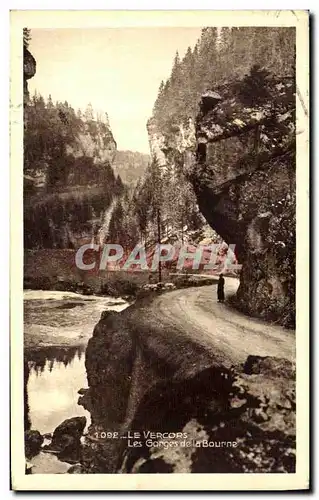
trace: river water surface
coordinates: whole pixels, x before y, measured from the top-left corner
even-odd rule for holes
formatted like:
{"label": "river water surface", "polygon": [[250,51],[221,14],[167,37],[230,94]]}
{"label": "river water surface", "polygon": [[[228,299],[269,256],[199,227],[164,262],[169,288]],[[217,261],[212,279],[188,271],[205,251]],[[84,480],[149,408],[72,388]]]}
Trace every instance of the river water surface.
{"label": "river water surface", "polygon": [[[85,350],[88,339],[92,335],[94,327],[100,318],[102,311],[109,310],[121,311],[129,305],[125,300],[110,297],[86,296],[67,292],[26,290],[24,294],[24,327],[26,343],[25,354],[26,378],[25,382],[26,398],[25,421],[27,427],[38,431],[42,434],[51,433],[65,419],[77,416],[85,416],[87,420],[87,428],[90,423],[90,414],[82,406],[78,405],[79,389],[88,387],[85,366]],[[32,459],[32,473],[64,473],[71,465],[59,461],[54,455],[42,452]]]}

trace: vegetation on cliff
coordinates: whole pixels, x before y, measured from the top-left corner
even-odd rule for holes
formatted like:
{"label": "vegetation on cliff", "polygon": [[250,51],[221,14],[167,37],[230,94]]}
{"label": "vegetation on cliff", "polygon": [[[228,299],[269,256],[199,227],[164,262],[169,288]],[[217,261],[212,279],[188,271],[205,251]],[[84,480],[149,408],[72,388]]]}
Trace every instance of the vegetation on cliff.
{"label": "vegetation on cliff", "polygon": [[165,133],[173,132],[175,126],[183,123],[187,124],[189,118],[196,116],[201,95],[205,91],[228,81],[242,79],[250,70],[253,65],[257,65],[283,77],[294,73],[295,57],[294,49],[295,43],[295,29],[282,27],[239,27],[225,28],[207,27],[202,30],[201,36],[193,50],[189,47],[182,60],[177,52],[173,65],[170,77],[166,81],[161,83],[153,112],[153,118],[157,124],[159,130]]}
{"label": "vegetation on cliff", "polygon": [[[116,151],[116,145],[106,115],[97,115],[89,104],[84,112],[75,109],[67,102],[53,102],[51,95],[46,99],[36,92],[28,101],[25,110],[24,163],[24,227],[26,248],[74,248],[87,241],[121,243],[127,251],[132,249],[139,240],[151,246],[158,241],[193,241],[201,238],[200,234],[205,222],[198,209],[196,199],[191,186],[182,173],[182,164],[177,168],[160,169],[156,161],[151,162],[148,155],[130,151]],[[30,30],[24,29],[24,46],[26,51],[31,37]]]}
{"label": "vegetation on cliff", "polygon": [[248,314],[255,315],[293,327],[295,315],[295,138],[296,131],[295,118],[295,28],[249,27],[219,29],[211,27],[203,29],[201,37],[193,51],[189,49],[182,60],[176,55],[170,78],[161,86],[148,127],[154,145],[153,150],[164,156],[163,162],[178,168],[191,180],[201,212],[208,222],[227,243],[235,244],[239,261],[243,266],[237,298],[239,307]]}
{"label": "vegetation on cliff", "polygon": [[208,220],[225,240],[236,244],[240,261],[243,265],[240,285],[237,296],[239,307],[247,313],[278,321],[287,326],[294,327],[295,307],[295,110],[295,81],[293,76],[278,77],[255,65],[242,80],[232,81],[218,87],[220,99],[209,107],[203,98],[200,112],[197,117],[196,134],[198,144],[196,161],[188,173],[192,180],[202,211]]}
{"label": "vegetation on cliff", "polygon": [[198,243],[206,238],[206,243],[222,241],[214,231],[208,227],[204,218],[199,211],[195,195],[190,183],[185,177],[181,169],[176,169],[173,165],[162,168],[155,157],[148,165],[142,177],[127,189],[122,197],[117,200],[110,221],[108,233],[108,242],[121,244],[129,253],[138,242],[143,242],[148,250],[152,252],[156,243]]}
{"label": "vegetation on cliff", "polygon": [[[53,102],[50,96],[46,101],[40,94],[35,93],[29,101],[25,111],[24,160],[25,242],[26,248],[72,248],[89,239],[122,244],[125,249],[130,250],[140,241],[146,241],[151,247],[158,239],[158,230],[160,226],[161,239],[183,239],[192,232],[200,230],[205,222],[198,209],[195,197],[190,184],[185,178],[181,169],[167,169],[163,172],[156,161],[150,162],[147,155],[126,151],[115,152],[115,143],[106,117],[96,116],[90,104],[84,113],[80,110],[76,112],[69,103]],[[156,219],[160,212],[160,221]],[[122,175],[126,183],[122,183]]]}
{"label": "vegetation on cliff", "polygon": [[35,93],[28,103],[25,110],[24,158],[25,244],[27,248],[73,247],[76,234],[94,234],[94,225],[103,220],[104,214],[114,198],[122,194],[124,188],[120,175],[116,176],[111,166],[116,146],[106,117],[99,116],[95,117],[90,104],[83,114],[80,109],[76,112],[67,102],[53,102],[50,96],[46,102],[41,95]]}
{"label": "vegetation on cliff", "polygon": [[114,161],[112,166],[114,171],[116,175],[120,175],[121,178],[124,183],[130,185],[135,185],[138,181],[144,174],[150,161],[150,158],[148,154],[144,154],[136,151],[123,150],[117,150],[115,156]]}

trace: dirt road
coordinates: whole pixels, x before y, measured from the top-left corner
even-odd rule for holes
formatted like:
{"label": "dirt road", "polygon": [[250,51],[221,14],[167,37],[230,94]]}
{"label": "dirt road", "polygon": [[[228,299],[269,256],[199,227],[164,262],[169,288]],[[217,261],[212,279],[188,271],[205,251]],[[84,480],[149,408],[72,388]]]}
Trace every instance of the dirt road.
{"label": "dirt road", "polygon": [[[293,361],[295,357],[295,332],[279,326],[270,325],[264,322],[244,315],[237,312],[225,305],[217,302],[216,286],[206,286],[202,287],[178,290],[159,296],[153,301],[148,315],[152,322],[157,322],[164,327],[177,329],[197,343],[212,351],[215,357],[219,358],[225,366],[244,362],[249,354],[264,356],[274,356],[284,358]],[[235,278],[225,278],[225,296],[235,293],[239,283]]]}

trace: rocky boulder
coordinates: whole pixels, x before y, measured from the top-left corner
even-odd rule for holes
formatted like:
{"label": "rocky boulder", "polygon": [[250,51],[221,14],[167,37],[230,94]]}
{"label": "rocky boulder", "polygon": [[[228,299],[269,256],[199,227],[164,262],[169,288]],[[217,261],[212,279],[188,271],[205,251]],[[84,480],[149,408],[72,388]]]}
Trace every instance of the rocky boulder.
{"label": "rocky boulder", "polygon": [[86,417],[71,417],[73,418],[67,419],[60,424],[55,430],[53,434],[52,443],[54,444],[58,444],[60,439],[64,435],[69,435],[79,440],[83,433],[86,423]]}
{"label": "rocky boulder", "polygon": [[[91,424],[83,446],[81,462],[85,471],[98,473],[203,472],[294,472],[295,463],[295,365],[285,359],[271,357],[249,356],[243,366],[228,368],[216,360],[214,353],[191,340],[172,327],[168,332],[148,316],[149,299],[141,299],[121,313],[107,312],[103,314],[88,345],[86,353],[86,365],[89,389],[83,397],[86,407],[91,413]],[[133,446],[128,437],[128,432],[136,432],[138,445]],[[156,439],[146,435],[147,431],[155,433]]]}
{"label": "rocky boulder", "polygon": [[35,430],[27,430],[25,433],[25,454],[27,459],[31,458],[39,453],[44,440],[43,436],[41,435],[39,431]]}
{"label": "rocky boulder", "polygon": [[[288,361],[270,358],[278,367],[278,372],[273,372],[273,377],[268,378],[269,372],[265,370],[256,375],[247,375],[233,371],[208,369],[192,378],[176,385],[157,387],[148,396],[139,407],[133,429],[153,429],[161,433],[172,431],[173,439],[157,438],[152,441],[143,439],[143,448],[128,448],[124,455],[121,472],[136,473],[160,473],[164,472],[181,473],[236,473],[295,472],[295,404],[294,381],[289,377],[283,376],[282,365],[287,365]],[[173,437],[180,433],[182,437]]]}
{"label": "rocky boulder", "polygon": [[54,431],[50,445],[45,447],[44,451],[58,454],[60,459],[66,461],[75,462],[79,459],[81,452],[81,444],[80,440],[83,434],[86,423],[86,417],[73,417],[62,422]]}
{"label": "rocky boulder", "polygon": [[87,472],[87,470],[80,464],[74,464],[68,469],[67,473],[70,474],[86,474]]}

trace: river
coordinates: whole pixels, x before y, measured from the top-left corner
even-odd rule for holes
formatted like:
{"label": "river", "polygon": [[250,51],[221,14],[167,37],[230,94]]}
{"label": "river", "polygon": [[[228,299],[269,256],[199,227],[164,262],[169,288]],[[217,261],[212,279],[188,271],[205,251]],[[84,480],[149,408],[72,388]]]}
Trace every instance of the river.
{"label": "river", "polygon": [[[27,428],[38,430],[42,434],[50,434],[65,419],[77,416],[85,416],[87,420],[87,428],[90,424],[90,413],[78,404],[78,391],[82,388],[87,388],[87,382],[85,366],[85,348],[102,311],[109,310],[121,311],[129,305],[126,301],[110,297],[92,296],[86,296],[70,292],[25,290],[24,295],[24,322],[26,381],[26,408],[25,420]],[[71,465],[59,461],[54,455],[42,452],[31,460],[33,466],[32,473],[64,473]]]}

